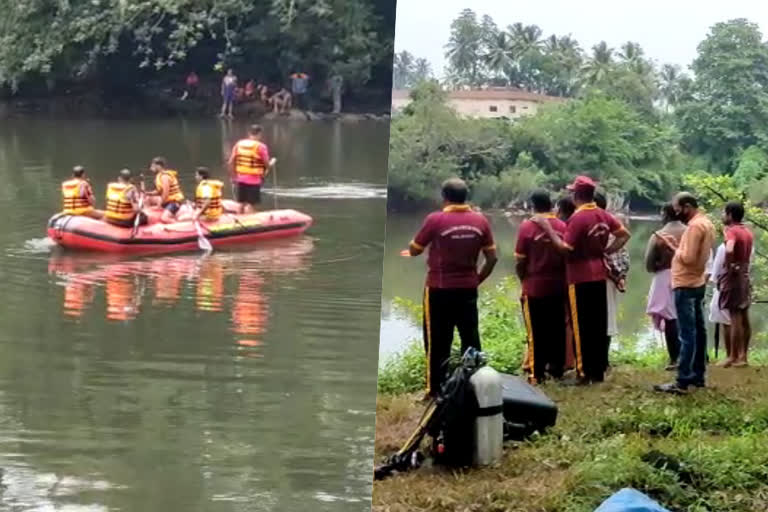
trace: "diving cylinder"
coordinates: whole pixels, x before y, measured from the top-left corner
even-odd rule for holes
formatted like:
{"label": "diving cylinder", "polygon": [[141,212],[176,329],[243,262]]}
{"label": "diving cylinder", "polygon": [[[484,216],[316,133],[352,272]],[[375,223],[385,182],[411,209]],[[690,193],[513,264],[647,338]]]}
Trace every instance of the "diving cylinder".
{"label": "diving cylinder", "polygon": [[503,386],[500,374],[489,366],[483,366],[475,372],[469,380],[476,397],[479,408],[476,420],[474,454],[473,461],[475,465],[480,466],[492,464],[501,458],[503,441]]}

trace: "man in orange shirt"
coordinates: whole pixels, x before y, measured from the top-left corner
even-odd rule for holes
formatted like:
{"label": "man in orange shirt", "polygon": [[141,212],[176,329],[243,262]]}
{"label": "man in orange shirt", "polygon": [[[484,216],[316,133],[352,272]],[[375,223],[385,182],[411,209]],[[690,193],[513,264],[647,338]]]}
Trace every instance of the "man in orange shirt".
{"label": "man in orange shirt", "polygon": [[676,394],[685,394],[690,386],[705,387],[706,353],[707,336],[703,305],[705,294],[707,264],[715,239],[715,230],[711,221],[699,210],[697,198],[688,193],[680,193],[674,198],[673,205],[679,219],[687,225],[678,247],[671,246],[675,251],[671,268],[680,343],[680,351],[677,382],[654,386],[655,391]]}

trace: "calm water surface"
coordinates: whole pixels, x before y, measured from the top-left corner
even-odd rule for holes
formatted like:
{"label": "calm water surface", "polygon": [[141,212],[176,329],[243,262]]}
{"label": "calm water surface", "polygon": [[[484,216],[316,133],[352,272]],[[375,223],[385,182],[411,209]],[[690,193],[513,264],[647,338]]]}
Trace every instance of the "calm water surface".
{"label": "calm water surface", "polygon": [[[414,325],[393,308],[394,297],[401,297],[420,302],[422,294],[425,275],[425,257],[410,259],[399,257],[399,251],[405,248],[420,227],[426,213],[399,213],[389,212],[387,222],[383,282],[380,364],[404,347],[409,339],[416,338],[421,339],[421,327]],[[652,276],[646,272],[643,259],[647,242],[653,231],[658,228],[658,222],[652,221],[631,220],[629,225],[633,235],[628,245],[631,261],[626,293],[621,296],[618,321],[622,335],[639,335],[644,343],[663,346],[662,336],[653,329],[645,313],[647,298]],[[520,218],[509,218],[493,213],[490,217],[500,259],[492,275],[483,287],[493,286],[503,277],[515,275],[513,254]],[[764,324],[759,316],[765,313],[764,305],[755,305],[752,316],[757,328],[763,328]],[[714,337],[709,329],[710,338]]]}
{"label": "calm water surface", "polygon": [[388,124],[265,124],[265,137],[278,161],[276,194],[263,194],[264,205],[298,209],[313,216],[316,224],[303,236],[204,257],[197,253],[138,259],[75,256],[52,249],[44,237],[46,219],[60,207],[59,185],[74,164],[85,164],[101,202],[106,184],[120,168],[145,169],[152,156],[163,155],[180,171],[186,193],[193,192],[193,167],[205,164],[227,183],[221,159],[246,126],[215,121],[15,122],[0,125],[0,219],[0,281],[4,285],[0,313],[0,510],[145,511],[369,510],[374,429],[376,366],[380,309]]}

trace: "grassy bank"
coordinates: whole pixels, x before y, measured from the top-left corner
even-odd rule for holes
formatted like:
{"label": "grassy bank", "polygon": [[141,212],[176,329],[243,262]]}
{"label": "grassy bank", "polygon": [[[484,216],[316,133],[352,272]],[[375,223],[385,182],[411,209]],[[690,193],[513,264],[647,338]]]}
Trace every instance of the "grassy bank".
{"label": "grassy bank", "polygon": [[[373,511],[446,511],[593,512],[600,502],[624,486],[640,489],[674,511],[762,512],[768,509],[768,393],[767,371],[760,367],[738,370],[711,369],[710,388],[686,397],[657,396],[649,390],[651,385],[670,377],[663,371],[622,366],[615,368],[606,383],[592,388],[564,388],[549,384],[542,387],[561,409],[554,431],[525,443],[508,443],[502,461],[496,467],[465,472],[450,472],[427,467],[374,484]],[[377,406],[376,461],[398,449],[415,426],[422,409],[414,395],[380,395]]]}
{"label": "grassy bank", "polygon": [[[671,510],[691,512],[718,511],[768,511],[768,417],[768,372],[763,366],[768,360],[764,349],[752,353],[753,368],[726,370],[710,367],[709,388],[685,397],[658,396],[651,391],[651,385],[671,379],[671,374],[660,370],[665,356],[660,346],[640,353],[631,340],[620,340],[620,347],[611,354],[613,368],[605,384],[588,388],[565,388],[551,383],[542,388],[560,407],[557,427],[550,432],[524,443],[508,443],[502,461],[496,467],[465,472],[453,472],[427,467],[374,484],[374,511],[449,511],[592,512],[600,502],[622,487],[634,487],[652,496]],[[380,371],[377,409],[376,462],[396,451],[414,429],[424,406],[418,402],[424,381],[423,350],[416,340],[400,354],[385,362]],[[516,285],[511,279],[481,294],[481,336],[492,365],[500,371],[518,374],[526,336],[519,318]],[[417,305],[402,301],[398,304],[417,321],[421,312]]]}

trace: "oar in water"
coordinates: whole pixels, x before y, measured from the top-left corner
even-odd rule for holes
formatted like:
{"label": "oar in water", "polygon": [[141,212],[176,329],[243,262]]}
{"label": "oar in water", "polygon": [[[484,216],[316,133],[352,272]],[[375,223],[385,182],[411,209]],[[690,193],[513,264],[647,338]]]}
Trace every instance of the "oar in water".
{"label": "oar in water", "polygon": [[132,232],[131,237],[132,238],[136,236],[139,226],[143,209],[144,201],[144,194],[141,194],[139,200],[138,211],[136,215]]}
{"label": "oar in water", "polygon": [[269,172],[273,172],[273,195],[274,209],[277,210],[277,180],[276,163],[277,159],[274,157],[269,160],[268,166]]}
{"label": "oar in water", "polygon": [[200,249],[206,252],[212,252],[213,248],[210,242],[204,235],[199,221],[195,219],[194,223],[198,236],[197,242]]}

